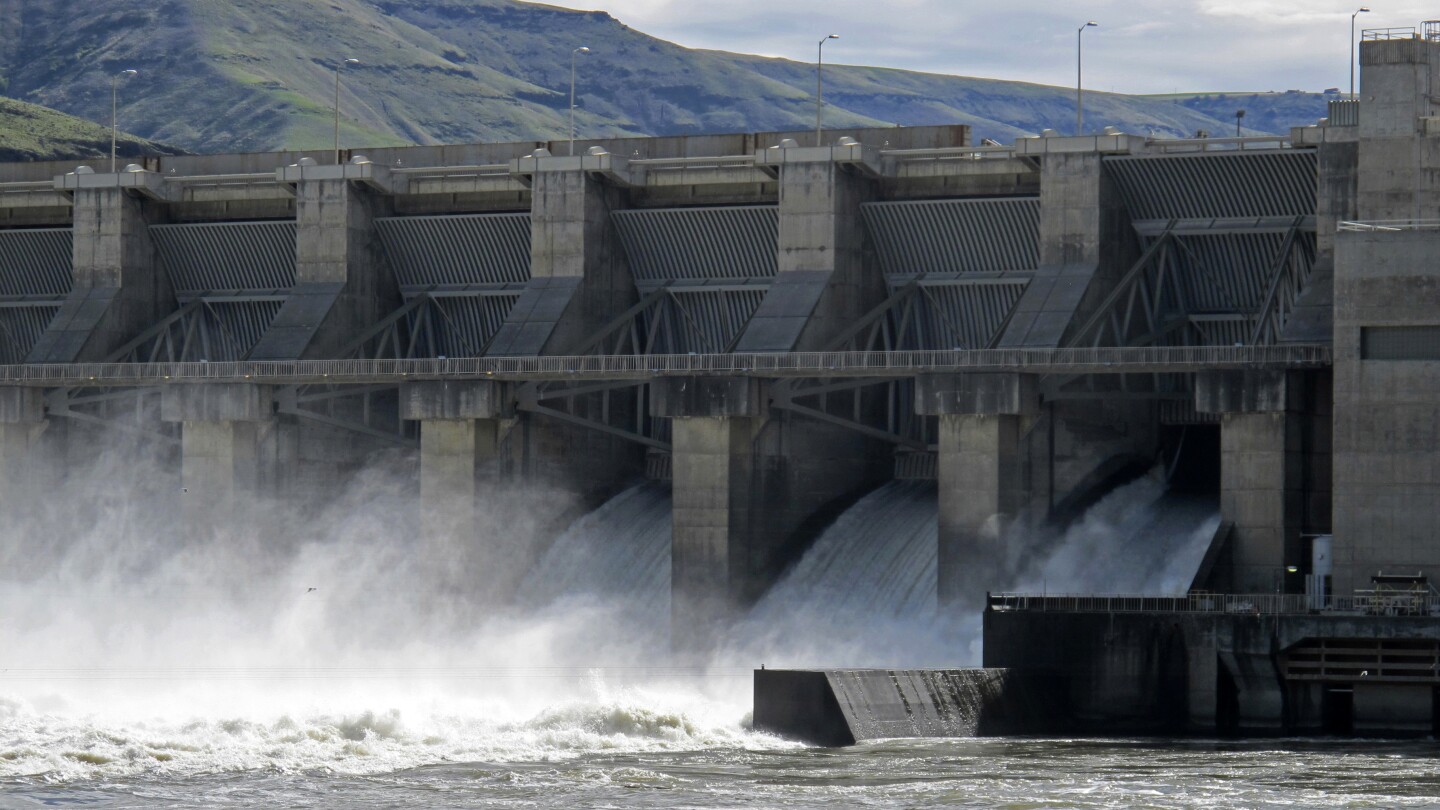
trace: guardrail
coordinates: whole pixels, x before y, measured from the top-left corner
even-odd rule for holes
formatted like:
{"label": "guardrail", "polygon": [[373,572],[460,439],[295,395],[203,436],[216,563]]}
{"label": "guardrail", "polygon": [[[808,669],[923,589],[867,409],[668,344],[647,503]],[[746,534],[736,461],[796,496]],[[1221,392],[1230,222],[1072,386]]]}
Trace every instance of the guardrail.
{"label": "guardrail", "polygon": [[1323,368],[1331,364],[1331,348],[1323,345],[1301,344],[1281,346],[1193,347],[1143,347],[871,352],[655,355],[613,355],[375,360],[332,360],[205,362],[136,364],[112,363],[0,365],[0,385],[55,387],[131,386],[194,382],[240,382],[284,384],[397,382],[406,380],[479,379],[513,380],[566,379],[642,380],[665,376],[754,376],[770,378],[866,377],[953,372],[1020,372],[1036,374],[1181,373],[1216,369]]}
{"label": "guardrail", "polygon": [[1360,222],[1356,221],[1340,221],[1337,226],[1338,231],[1359,232],[1395,232],[1425,230],[1440,230],[1440,220],[1384,220]]}
{"label": "guardrail", "polygon": [[1219,594],[1195,593],[1181,596],[1137,595],[992,593],[988,596],[987,609],[997,611],[1075,613],[1179,613],[1257,615],[1288,615],[1333,614],[1379,616],[1440,616],[1440,597],[1424,594],[1401,593],[1327,598],[1322,607],[1316,606],[1314,596],[1302,594]]}
{"label": "guardrail", "polygon": [[1293,148],[1293,144],[1288,136],[1246,136],[1240,137],[1189,138],[1179,139],[1152,138],[1147,140],[1147,146],[1161,153],[1180,152],[1239,151],[1251,151],[1285,149]]}
{"label": "guardrail", "polygon": [[390,169],[391,174],[406,175],[418,180],[429,179],[444,179],[460,177],[480,177],[509,176],[510,164],[502,163],[499,164],[484,164],[431,167],[399,167]]}
{"label": "guardrail", "polygon": [[1378,41],[1408,39],[1413,39],[1417,37],[1416,27],[1397,27],[1366,29],[1362,29],[1361,34],[1362,41]]}
{"label": "guardrail", "polygon": [[990,145],[978,146],[902,149],[881,149],[880,154],[881,158],[903,162],[956,160],[997,159],[1007,159],[1013,157],[1018,149],[1015,145]]}

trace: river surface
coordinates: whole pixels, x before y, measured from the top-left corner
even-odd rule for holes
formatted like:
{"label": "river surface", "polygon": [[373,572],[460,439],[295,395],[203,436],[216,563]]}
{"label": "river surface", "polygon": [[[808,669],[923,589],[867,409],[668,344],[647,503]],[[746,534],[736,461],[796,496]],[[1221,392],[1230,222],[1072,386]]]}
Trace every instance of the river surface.
{"label": "river surface", "polygon": [[[688,728],[679,719],[668,735],[657,727],[612,728],[578,748],[540,746],[524,755],[477,757],[456,762],[436,751],[429,763],[396,769],[364,770],[360,755],[340,753],[333,763],[295,761],[283,742],[257,761],[215,762],[197,769],[184,755],[134,768],[92,764],[67,776],[55,773],[0,778],[0,807],[344,807],[365,808],[536,807],[595,808],[783,807],[788,808],[891,807],[1081,808],[1440,807],[1440,747],[1433,743],[1329,741],[1189,741],[1005,739],[881,741],[845,749],[805,748],[734,728],[728,732]],[[350,749],[373,748],[375,757],[396,756],[392,748],[427,742],[375,738]],[[241,738],[257,732],[240,728],[221,732]],[[223,748],[211,748],[207,753],[223,759]],[[429,747],[443,749],[449,743],[430,740]],[[17,744],[12,733],[4,746]]]}

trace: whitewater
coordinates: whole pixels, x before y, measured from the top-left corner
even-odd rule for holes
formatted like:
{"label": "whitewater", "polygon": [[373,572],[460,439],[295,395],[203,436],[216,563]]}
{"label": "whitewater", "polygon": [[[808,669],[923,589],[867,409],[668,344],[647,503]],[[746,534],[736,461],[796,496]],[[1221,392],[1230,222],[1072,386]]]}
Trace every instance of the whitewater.
{"label": "whitewater", "polygon": [[[246,519],[199,537],[178,533],[171,518],[182,494],[159,464],[116,453],[110,464],[68,481],[58,497],[41,499],[5,526],[0,591],[0,807],[67,802],[99,806],[394,805],[504,804],[612,806],[618,795],[660,806],[751,804],[773,794],[763,784],[793,784],[787,803],[822,807],[849,784],[860,797],[902,789],[920,805],[935,799],[922,777],[875,781],[862,775],[893,754],[864,746],[848,752],[821,752],[750,729],[751,670],[766,666],[962,666],[979,664],[978,621],[937,610],[934,598],[936,501],[931,482],[892,482],[863,498],[834,522],[707,661],[676,663],[669,658],[669,493],[662,483],[640,483],[573,523],[514,577],[514,562],[544,528],[525,515],[557,509],[564,496],[543,492],[502,492],[486,505],[471,537],[436,546],[415,538],[403,459],[364,472],[318,514],[300,514],[277,503],[256,504]],[[1098,584],[1065,557],[1114,545],[1123,554],[1153,554],[1149,574],[1184,590],[1172,568],[1193,571],[1215,517],[1204,508],[1177,509],[1158,479],[1147,476],[1102,500],[1067,532],[1026,539],[1035,552],[1008,573],[1018,584],[1077,571],[1076,587]]]}

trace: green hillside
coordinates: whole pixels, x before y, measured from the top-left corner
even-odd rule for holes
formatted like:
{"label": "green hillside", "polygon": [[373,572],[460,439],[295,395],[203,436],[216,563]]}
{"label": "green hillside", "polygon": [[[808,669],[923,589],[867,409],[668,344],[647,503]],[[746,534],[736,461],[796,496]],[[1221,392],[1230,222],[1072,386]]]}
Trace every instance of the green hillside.
{"label": "green hillside", "polygon": [[[604,12],[580,12],[508,0],[106,0],[77,17],[72,0],[5,0],[0,15],[8,33],[0,47],[0,87],[8,95],[93,120],[109,119],[110,76],[126,68],[140,71],[122,86],[122,120],[140,135],[195,151],[256,151],[283,148],[323,148],[331,144],[335,63],[349,56],[362,61],[343,70],[342,141],[348,146],[542,139],[566,132],[570,53],[585,45],[594,53],[582,58],[579,127],[585,137],[805,128],[813,125],[813,67],[805,63],[686,48],[634,31]],[[874,68],[827,67],[827,120],[836,125],[971,123],[977,136],[1005,140],[1051,127],[1066,132],[1073,126],[1073,91],[1067,88]],[[1112,124],[1130,131],[1174,135],[1233,130],[1233,112],[1195,101],[1096,93],[1087,99],[1087,120],[1096,128]],[[1324,115],[1324,98],[1303,93],[1276,115],[1267,115],[1261,96],[1246,121],[1252,131],[1279,131]]]}
{"label": "green hillside", "polygon": [[[0,161],[56,160],[108,157],[111,144],[111,132],[108,127],[68,115],[40,106],[0,97]],[[174,154],[181,150],[144,140],[122,132],[117,141],[117,154],[122,157],[131,157],[143,154]]]}

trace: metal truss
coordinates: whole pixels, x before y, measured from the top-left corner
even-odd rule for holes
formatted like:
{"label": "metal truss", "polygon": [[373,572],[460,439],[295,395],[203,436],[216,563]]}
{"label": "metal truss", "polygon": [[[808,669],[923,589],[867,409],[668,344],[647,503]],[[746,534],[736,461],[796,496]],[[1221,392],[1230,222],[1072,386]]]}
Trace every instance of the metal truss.
{"label": "metal truss", "polygon": [[[927,420],[914,415],[914,381],[909,377],[842,379],[809,378],[781,380],[772,385],[770,407],[845,428],[908,450],[928,450],[933,441]],[[826,344],[822,351],[897,351],[904,336],[910,334],[917,307],[925,296],[918,278],[899,287],[884,301]]]}
{"label": "metal truss", "polygon": [[[668,422],[648,416],[648,381],[605,381],[573,382],[542,381],[523,383],[516,387],[516,406],[518,411],[531,413],[593,430],[640,444],[648,448],[666,452],[670,451]],[[654,321],[654,312],[666,305],[667,285],[662,285],[583,340],[576,356],[605,355],[643,355],[653,352],[657,335],[645,327]]]}
{"label": "metal truss", "polygon": [[1249,345],[1272,345],[1279,342],[1285,326],[1308,280],[1315,261],[1315,246],[1312,240],[1300,238],[1302,218],[1298,218],[1287,232],[1283,243],[1271,264],[1270,278],[1265,297],[1257,314]]}
{"label": "metal truss", "polygon": [[[1314,264],[1314,240],[1301,238],[1310,219],[1299,215],[1285,222],[1283,229],[1238,231],[1218,223],[1205,229],[1172,218],[1159,230],[1136,262],[1065,345],[1072,347],[1096,346],[1203,345],[1216,343],[1215,334],[1227,338],[1218,345],[1273,345],[1278,339]],[[1244,277],[1245,267],[1223,267],[1207,262],[1191,238],[1277,232],[1284,235],[1259,279]],[[1191,299],[1193,289],[1204,289],[1212,304],[1204,308]],[[1221,260],[1238,265],[1244,256],[1220,253]],[[1259,300],[1246,288],[1256,282],[1264,287]],[[1232,323],[1232,328],[1208,329],[1206,325]]]}

